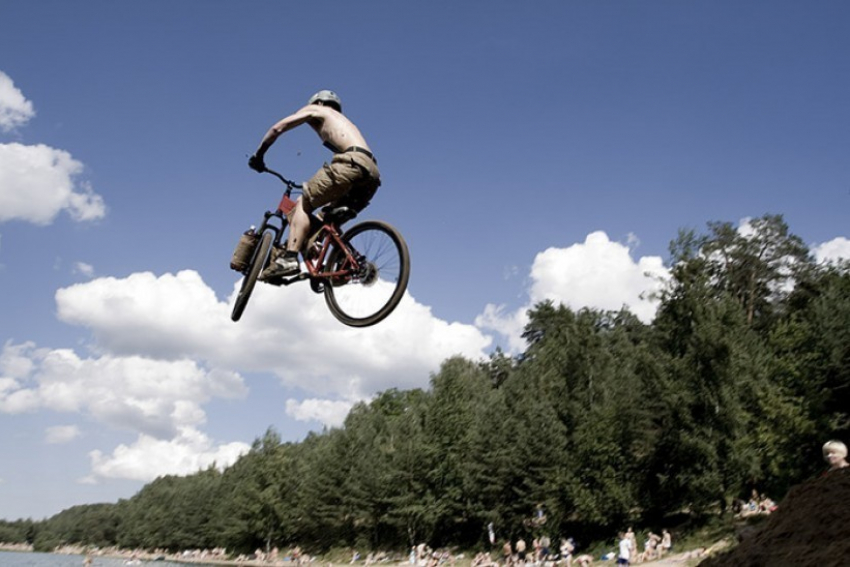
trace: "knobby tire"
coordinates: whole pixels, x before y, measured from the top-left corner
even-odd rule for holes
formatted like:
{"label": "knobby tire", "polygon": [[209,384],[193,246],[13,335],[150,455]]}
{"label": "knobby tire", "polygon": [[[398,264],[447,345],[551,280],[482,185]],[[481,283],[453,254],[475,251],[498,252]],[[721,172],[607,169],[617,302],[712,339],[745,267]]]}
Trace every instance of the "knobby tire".
{"label": "knobby tire", "polygon": [[272,232],[265,232],[257,246],[247,273],[244,277],[232,311],[231,318],[234,322],[239,321],[250,298],[259,275],[264,267],[271,247],[272,239]]}
{"label": "knobby tire", "polygon": [[[367,327],[382,321],[393,312],[401,300],[407,287],[410,273],[410,256],[405,240],[395,228],[382,221],[367,221],[354,226],[343,234],[342,239],[351,250],[364,256],[368,267],[364,278],[340,282],[331,278],[325,283],[324,292],[327,305],[332,314],[341,322],[351,327]],[[333,271],[345,263],[346,253],[339,248],[334,248],[329,257],[328,270]]]}

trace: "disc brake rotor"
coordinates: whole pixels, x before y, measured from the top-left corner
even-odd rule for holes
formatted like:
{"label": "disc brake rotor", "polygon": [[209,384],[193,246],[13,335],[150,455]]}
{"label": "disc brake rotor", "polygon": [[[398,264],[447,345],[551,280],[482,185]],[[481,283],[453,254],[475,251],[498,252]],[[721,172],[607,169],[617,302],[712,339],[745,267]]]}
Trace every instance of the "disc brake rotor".
{"label": "disc brake rotor", "polygon": [[379,271],[375,264],[367,261],[363,265],[360,275],[360,284],[367,287],[374,285],[378,281]]}

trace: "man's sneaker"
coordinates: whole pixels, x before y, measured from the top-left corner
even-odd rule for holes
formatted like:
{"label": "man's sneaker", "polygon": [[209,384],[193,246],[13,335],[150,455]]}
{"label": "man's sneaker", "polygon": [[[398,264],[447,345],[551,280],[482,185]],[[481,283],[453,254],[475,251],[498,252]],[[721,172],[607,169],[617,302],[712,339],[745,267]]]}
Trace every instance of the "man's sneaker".
{"label": "man's sneaker", "polygon": [[277,258],[264,269],[261,275],[260,279],[267,281],[298,274],[301,271],[297,257],[291,257],[283,255]]}

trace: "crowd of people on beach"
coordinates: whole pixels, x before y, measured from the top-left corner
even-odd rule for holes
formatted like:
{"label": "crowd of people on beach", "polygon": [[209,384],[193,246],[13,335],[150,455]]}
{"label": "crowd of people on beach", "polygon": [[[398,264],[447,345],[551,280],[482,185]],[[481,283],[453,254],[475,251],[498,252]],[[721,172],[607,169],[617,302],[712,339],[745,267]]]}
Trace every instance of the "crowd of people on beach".
{"label": "crowd of people on beach", "polygon": [[637,536],[631,527],[619,534],[617,551],[611,551],[595,557],[589,553],[578,553],[574,538],[561,538],[558,547],[553,547],[551,540],[546,534],[533,539],[530,545],[521,537],[514,542],[504,541],[499,557],[495,557],[489,552],[480,552],[472,560],[470,567],[586,567],[596,561],[612,561],[624,558],[633,564],[659,559],[672,551],[673,541],[671,533],[665,529],[658,535],[652,532],[647,532],[643,541],[643,550],[639,551]]}
{"label": "crowd of people on beach", "polygon": [[776,511],[777,505],[774,500],[763,494],[759,494],[757,490],[754,489],[750,498],[748,501],[738,500],[733,503],[733,511],[737,517],[744,518],[752,516],[764,515],[768,515]]}
{"label": "crowd of people on beach", "polygon": [[241,555],[236,558],[236,562],[255,562],[266,563],[274,565],[285,564],[292,564],[299,565],[310,562],[312,558],[304,553],[299,546],[295,546],[282,553],[276,545],[267,552],[261,549],[256,549],[253,555]]}
{"label": "crowd of people on beach", "polygon": [[663,529],[661,535],[656,534],[652,532],[647,532],[643,542],[643,550],[640,552],[636,535],[631,526],[627,531],[619,533],[617,555],[618,563],[623,564],[636,564],[659,559],[668,554],[672,551],[672,535],[668,530]]}

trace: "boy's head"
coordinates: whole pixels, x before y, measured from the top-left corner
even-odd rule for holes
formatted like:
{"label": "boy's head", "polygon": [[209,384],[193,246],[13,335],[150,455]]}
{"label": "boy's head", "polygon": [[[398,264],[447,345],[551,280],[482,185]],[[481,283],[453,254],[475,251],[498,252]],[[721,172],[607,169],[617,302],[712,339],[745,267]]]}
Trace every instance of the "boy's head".
{"label": "boy's head", "polygon": [[847,460],[848,451],[847,447],[843,442],[835,440],[830,440],[824,444],[822,451],[823,451],[824,460],[833,468],[838,468],[847,466]]}

